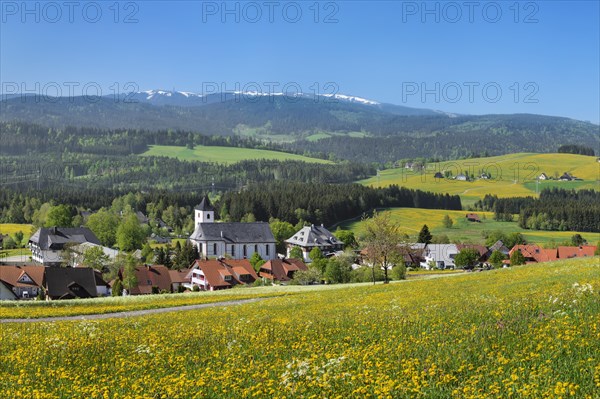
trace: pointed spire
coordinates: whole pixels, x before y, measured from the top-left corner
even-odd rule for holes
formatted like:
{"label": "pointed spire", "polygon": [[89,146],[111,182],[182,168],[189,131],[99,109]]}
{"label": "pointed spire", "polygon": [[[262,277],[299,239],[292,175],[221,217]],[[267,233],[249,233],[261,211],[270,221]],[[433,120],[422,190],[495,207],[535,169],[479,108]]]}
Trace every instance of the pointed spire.
{"label": "pointed spire", "polygon": [[195,210],[202,211],[214,211],[214,209],[207,195],[202,200],[200,204],[197,206],[196,206]]}

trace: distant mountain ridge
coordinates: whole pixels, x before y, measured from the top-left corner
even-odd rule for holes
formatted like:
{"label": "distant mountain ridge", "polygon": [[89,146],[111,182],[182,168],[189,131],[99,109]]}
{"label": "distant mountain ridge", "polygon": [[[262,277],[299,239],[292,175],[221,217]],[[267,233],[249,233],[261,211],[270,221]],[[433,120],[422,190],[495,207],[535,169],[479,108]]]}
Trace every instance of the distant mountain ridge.
{"label": "distant mountain ridge", "polygon": [[600,151],[600,126],[563,117],[526,114],[498,115],[456,115],[428,109],[420,109],[382,103],[360,97],[338,94],[334,96],[326,95],[242,92],[215,93],[204,95],[198,93],[161,90],[149,90],[136,93],[99,97],[43,98],[33,95],[3,96],[0,102],[0,121],[21,121],[50,127],[63,128],[68,126],[103,129],[138,129],[154,131],[193,132],[216,136],[243,136],[289,144],[295,153],[303,151],[333,153],[341,159],[382,160],[393,160],[407,155],[453,157],[485,153],[497,155],[509,152],[554,152],[560,145],[569,144],[585,145]]}

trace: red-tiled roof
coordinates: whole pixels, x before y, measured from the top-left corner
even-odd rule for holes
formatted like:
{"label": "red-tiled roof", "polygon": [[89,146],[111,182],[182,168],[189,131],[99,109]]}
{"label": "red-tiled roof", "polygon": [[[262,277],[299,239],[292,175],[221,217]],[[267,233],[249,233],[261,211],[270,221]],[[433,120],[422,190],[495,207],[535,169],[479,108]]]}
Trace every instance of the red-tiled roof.
{"label": "red-tiled roof", "polygon": [[171,284],[176,283],[183,283],[190,282],[190,278],[188,276],[190,269],[183,269],[179,271],[177,270],[169,270],[169,275],[171,282]]}
{"label": "red-tiled roof", "polygon": [[276,260],[271,260],[262,265],[259,275],[262,277],[279,281],[288,281],[292,278],[294,273],[299,270],[308,270],[308,267],[301,261],[297,259],[274,259]]}
{"label": "red-tiled roof", "polygon": [[480,219],[478,215],[474,213],[468,213],[466,216],[467,219],[469,220],[476,221],[480,221]]}
{"label": "red-tiled roof", "polygon": [[228,287],[232,285],[224,279],[224,274],[220,273],[226,268],[217,260],[196,260],[191,269],[197,268],[203,271],[204,277],[210,286],[214,288],[221,287]]}
{"label": "red-tiled roof", "polygon": [[488,250],[489,249],[482,245],[470,244],[457,244],[457,249],[460,251],[468,248],[476,250],[479,253],[480,257],[485,255],[488,251]]}
{"label": "red-tiled roof", "polygon": [[542,262],[553,261],[558,259],[556,249],[545,249],[541,248],[537,245],[533,244],[525,245],[521,244],[519,245],[515,245],[508,254],[512,255],[514,251],[518,250],[522,253],[525,258],[529,260],[533,259],[537,262]]}
{"label": "red-tiled roof", "polygon": [[590,257],[594,256],[594,254],[597,248],[596,246],[578,246],[580,247],[572,246],[558,246],[558,259],[566,259],[578,257]]}
{"label": "red-tiled roof", "polygon": [[171,290],[171,280],[169,272],[169,269],[164,266],[160,265],[151,266],[147,265],[148,266],[140,266],[136,267],[137,286],[131,289],[130,293],[134,295],[137,294],[150,294],[152,291],[152,287],[157,287],[160,291],[164,290],[169,291]]}
{"label": "red-tiled roof", "polygon": [[[0,266],[0,280],[12,287],[41,287],[43,285],[45,266],[29,265],[27,266]],[[31,283],[25,281],[27,276],[31,279]]]}

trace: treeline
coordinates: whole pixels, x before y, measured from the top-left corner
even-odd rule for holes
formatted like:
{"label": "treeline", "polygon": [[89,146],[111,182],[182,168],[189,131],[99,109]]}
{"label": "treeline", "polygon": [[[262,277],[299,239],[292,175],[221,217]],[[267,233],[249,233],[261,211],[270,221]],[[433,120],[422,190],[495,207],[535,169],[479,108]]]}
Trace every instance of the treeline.
{"label": "treeline", "polygon": [[224,194],[218,204],[222,218],[237,221],[245,219],[251,214],[257,220],[267,221],[274,218],[294,224],[303,221],[328,225],[359,216],[376,208],[385,207],[402,207],[457,210],[462,209],[459,195],[437,194],[404,188],[393,185],[386,188],[372,188],[354,184],[330,185],[320,185],[290,182],[274,182],[253,185],[240,192],[229,192]]}
{"label": "treeline", "polygon": [[109,205],[113,198],[130,192],[169,192],[173,203],[177,201],[177,197],[189,194],[195,196],[202,192],[212,191],[216,193],[240,189],[252,183],[284,180],[316,184],[331,183],[348,183],[375,175],[376,170],[373,166],[346,162],[328,165],[289,161],[261,160],[243,161],[230,165],[211,163],[181,161],[173,158],[161,157],[129,157],[66,153],[57,158],[46,153],[35,157],[0,157],[0,187],[0,209],[8,206],[11,202],[3,197],[11,193],[20,193],[38,198],[43,202],[52,199],[58,202],[93,209]]}
{"label": "treeline", "polygon": [[600,232],[600,192],[593,190],[570,190],[554,188],[542,190],[539,199],[531,197],[497,198],[497,196],[487,195],[473,206],[477,209],[494,212],[494,219],[502,221],[512,221],[514,213],[519,215],[519,226],[526,229],[543,230],[566,231]]}
{"label": "treeline", "polygon": [[595,156],[595,152],[593,148],[581,145],[563,145],[558,148],[558,153],[564,153],[584,155],[591,156]]}
{"label": "treeline", "polygon": [[169,129],[161,130],[135,129],[104,129],[89,127],[47,127],[37,124],[13,121],[15,122],[0,122],[0,128],[2,143],[0,147],[0,155],[17,155],[49,153],[61,153],[65,152],[104,155],[122,155],[139,154],[148,150],[150,145],[186,146],[192,148],[197,145],[210,146],[220,146],[293,152],[294,150],[275,143],[249,137],[237,136],[213,136],[195,132]]}
{"label": "treeline", "polygon": [[569,230],[587,232],[600,232],[600,192],[593,190],[579,190],[551,189],[543,190],[539,198],[534,201],[529,205],[522,208],[519,215],[519,225],[523,228],[543,230],[556,230],[565,231]]}

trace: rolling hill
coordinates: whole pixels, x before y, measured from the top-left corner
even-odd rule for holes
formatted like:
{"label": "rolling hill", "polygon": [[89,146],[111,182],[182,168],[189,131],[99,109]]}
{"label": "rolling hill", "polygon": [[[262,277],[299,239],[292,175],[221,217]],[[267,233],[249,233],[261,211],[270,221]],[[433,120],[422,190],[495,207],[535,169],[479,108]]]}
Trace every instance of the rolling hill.
{"label": "rolling hill", "polygon": [[[469,205],[488,194],[494,194],[500,197],[531,196],[536,196],[536,179],[542,173],[551,176],[568,172],[582,181],[566,182],[553,180],[540,182],[538,188],[539,192],[546,187],[581,188],[600,189],[600,164],[595,157],[569,154],[546,154],[518,153],[494,157],[468,159],[427,164],[423,171],[415,171],[403,168],[397,168],[380,171],[378,176],[361,181],[362,184],[377,187],[384,187],[394,184],[416,189],[428,191],[461,195],[462,205]],[[473,181],[460,181],[452,179],[434,179],[435,172],[451,171],[454,177],[464,172],[478,176],[483,172],[491,173],[491,179],[477,179]]]}

